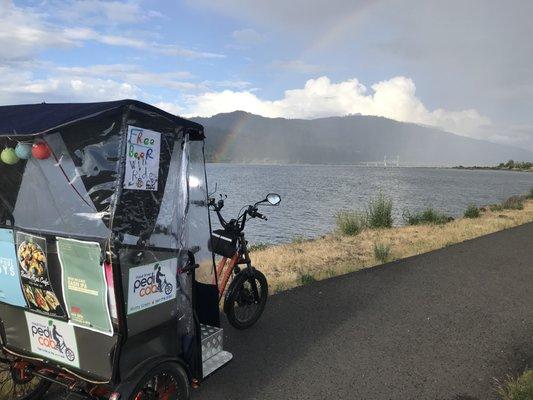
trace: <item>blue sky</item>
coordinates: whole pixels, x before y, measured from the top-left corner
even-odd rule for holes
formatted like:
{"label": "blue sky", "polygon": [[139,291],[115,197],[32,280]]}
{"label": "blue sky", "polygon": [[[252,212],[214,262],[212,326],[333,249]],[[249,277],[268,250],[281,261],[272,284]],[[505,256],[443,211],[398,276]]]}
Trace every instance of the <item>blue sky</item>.
{"label": "blue sky", "polygon": [[353,114],[379,115],[398,120],[434,126],[460,134],[533,149],[533,74],[529,71],[533,56],[532,25],[533,2],[514,0],[504,2],[493,0],[450,1],[384,0],[198,0],[164,1],[45,0],[25,1],[0,0],[0,104],[113,100],[127,97],[140,99],[181,115],[209,115],[241,109],[270,117],[307,118]]}

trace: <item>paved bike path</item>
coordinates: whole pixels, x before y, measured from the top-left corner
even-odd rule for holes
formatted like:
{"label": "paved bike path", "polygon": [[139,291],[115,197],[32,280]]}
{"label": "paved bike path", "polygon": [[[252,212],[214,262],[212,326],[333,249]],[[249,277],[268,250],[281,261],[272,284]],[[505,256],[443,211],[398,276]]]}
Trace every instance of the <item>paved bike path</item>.
{"label": "paved bike path", "polygon": [[208,379],[193,395],[193,400],[306,399],[431,399],[454,400],[495,399],[494,378],[523,371],[526,366],[533,366],[533,223],[422,255],[319,282],[270,297],[265,313],[256,326],[247,331],[237,331],[225,325],[226,348],[234,354],[234,361]]}

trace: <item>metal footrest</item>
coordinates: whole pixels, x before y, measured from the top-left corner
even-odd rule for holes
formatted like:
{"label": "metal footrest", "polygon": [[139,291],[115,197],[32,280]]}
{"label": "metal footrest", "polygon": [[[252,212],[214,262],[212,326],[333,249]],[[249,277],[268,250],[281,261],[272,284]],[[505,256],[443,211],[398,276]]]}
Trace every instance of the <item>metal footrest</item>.
{"label": "metal footrest", "polygon": [[204,362],[203,363],[203,376],[204,378],[223,366],[227,363],[233,358],[232,354],[226,351],[222,351],[217,354]]}
{"label": "metal footrest", "polygon": [[223,350],[223,329],[201,324],[202,357],[203,367],[203,376],[204,378],[227,363],[233,358],[232,354]]}

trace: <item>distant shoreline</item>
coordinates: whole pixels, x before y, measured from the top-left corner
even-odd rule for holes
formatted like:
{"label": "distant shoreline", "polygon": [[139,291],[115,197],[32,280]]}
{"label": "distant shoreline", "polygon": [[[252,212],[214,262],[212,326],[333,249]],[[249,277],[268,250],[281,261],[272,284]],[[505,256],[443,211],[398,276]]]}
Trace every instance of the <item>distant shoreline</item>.
{"label": "distant shoreline", "polygon": [[450,168],[452,169],[465,170],[480,170],[501,171],[523,172],[533,172],[533,168],[507,168],[503,167],[487,166],[488,167],[480,166],[474,166],[470,167],[460,166],[455,166]]}
{"label": "distant shoreline", "polygon": [[206,160],[206,164],[244,166],[292,166],[296,167],[311,166],[323,166],[327,167],[344,166],[349,166],[374,169],[379,168],[393,169],[398,168],[418,168],[441,169],[468,170],[478,170],[501,171],[528,172],[533,172],[533,168],[528,169],[514,168],[502,168],[495,166],[470,166],[434,165],[386,165],[388,166],[380,165],[368,165],[361,163],[349,164],[317,163],[308,163],[266,162],[244,162],[218,161]]}

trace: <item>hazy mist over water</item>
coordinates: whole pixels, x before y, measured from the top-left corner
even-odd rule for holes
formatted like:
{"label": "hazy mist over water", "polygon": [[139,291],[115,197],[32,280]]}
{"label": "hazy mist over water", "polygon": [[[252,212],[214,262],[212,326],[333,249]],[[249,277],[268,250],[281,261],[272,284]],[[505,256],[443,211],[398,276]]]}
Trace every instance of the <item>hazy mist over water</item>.
{"label": "hazy mist over water", "polygon": [[[455,217],[461,216],[468,203],[484,205],[501,201],[514,194],[525,194],[533,185],[533,173],[508,171],[464,170],[429,168],[397,168],[319,165],[254,165],[232,164],[207,164],[209,186],[212,192],[218,183],[218,193],[228,194],[223,214],[227,219],[236,217],[242,206],[261,200],[268,192],[278,192],[283,199],[279,207],[262,207],[262,211],[270,220],[264,221],[258,219],[249,221],[246,231],[250,243],[277,243],[291,241],[295,236],[314,237],[330,232],[335,228],[335,212],[344,209],[364,210],[370,198],[377,195],[381,191],[392,198],[394,203],[393,209],[395,224],[403,224],[402,213],[406,209],[417,211],[429,206]],[[216,215],[212,214],[214,225],[218,225]]]}

